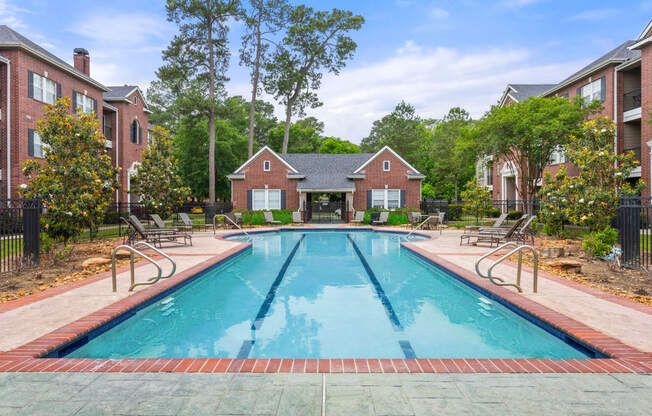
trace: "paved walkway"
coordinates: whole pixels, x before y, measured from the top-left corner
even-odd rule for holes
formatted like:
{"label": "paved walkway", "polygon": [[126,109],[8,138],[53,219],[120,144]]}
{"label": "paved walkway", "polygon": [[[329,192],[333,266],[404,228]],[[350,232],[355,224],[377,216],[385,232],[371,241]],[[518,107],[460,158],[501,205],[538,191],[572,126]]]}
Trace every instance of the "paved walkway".
{"label": "paved walkway", "polygon": [[24,373],[0,374],[0,415],[52,415],[94,416],[105,415],[293,415],[301,416],[428,415],[593,415],[625,416],[649,415],[649,401],[652,396],[652,375],[622,374],[509,375],[487,374],[358,375],[342,374],[262,374],[218,374]]}

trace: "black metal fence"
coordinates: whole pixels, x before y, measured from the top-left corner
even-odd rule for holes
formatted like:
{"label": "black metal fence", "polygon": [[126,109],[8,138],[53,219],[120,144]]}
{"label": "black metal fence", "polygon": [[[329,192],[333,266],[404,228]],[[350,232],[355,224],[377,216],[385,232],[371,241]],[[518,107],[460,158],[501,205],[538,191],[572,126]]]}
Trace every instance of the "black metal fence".
{"label": "black metal fence", "polygon": [[631,198],[622,198],[614,226],[619,230],[619,240],[622,250],[622,257],[621,261],[623,266],[633,268],[640,268],[649,270],[651,261],[652,243],[652,197],[633,197]]}
{"label": "black metal fence", "polygon": [[446,224],[454,223],[456,225],[475,224],[479,222],[484,222],[496,218],[503,213],[509,213],[509,220],[516,219],[526,213],[536,215],[540,208],[539,200],[493,200],[490,208],[477,217],[464,208],[469,204],[463,200],[443,200],[425,199],[420,201],[420,210],[424,213],[431,213],[442,212],[446,213],[444,220]]}
{"label": "black metal fence", "polygon": [[41,203],[36,199],[6,199],[0,201],[0,273],[14,272],[23,268],[40,264],[40,225]]}

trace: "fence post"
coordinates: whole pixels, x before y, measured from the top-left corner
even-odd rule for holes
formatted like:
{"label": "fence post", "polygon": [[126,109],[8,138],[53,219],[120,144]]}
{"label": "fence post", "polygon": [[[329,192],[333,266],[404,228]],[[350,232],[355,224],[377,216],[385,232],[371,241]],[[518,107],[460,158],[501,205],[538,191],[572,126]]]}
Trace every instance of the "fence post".
{"label": "fence post", "polygon": [[23,200],[23,254],[25,261],[35,265],[40,264],[40,221],[41,205],[40,200],[37,199],[33,200]]}

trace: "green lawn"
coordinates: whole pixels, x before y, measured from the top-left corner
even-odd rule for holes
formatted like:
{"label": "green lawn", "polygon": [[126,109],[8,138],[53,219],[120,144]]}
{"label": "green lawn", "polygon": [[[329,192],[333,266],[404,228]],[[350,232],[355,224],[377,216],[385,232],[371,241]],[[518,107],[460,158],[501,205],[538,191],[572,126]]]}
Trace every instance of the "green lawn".
{"label": "green lawn", "polygon": [[23,244],[22,243],[22,237],[17,239],[7,240],[0,240],[0,258],[14,254],[22,253]]}

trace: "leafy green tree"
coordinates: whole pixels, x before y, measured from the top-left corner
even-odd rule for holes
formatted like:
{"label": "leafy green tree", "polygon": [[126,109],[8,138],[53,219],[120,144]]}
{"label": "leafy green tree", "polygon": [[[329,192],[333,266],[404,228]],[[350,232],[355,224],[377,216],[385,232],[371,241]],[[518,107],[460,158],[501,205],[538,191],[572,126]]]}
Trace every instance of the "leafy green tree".
{"label": "leafy green tree", "polygon": [[487,188],[476,186],[475,181],[471,181],[466,185],[466,190],[462,191],[462,197],[465,202],[463,208],[463,212],[476,218],[476,223],[478,223],[480,218],[486,216],[489,211],[492,207],[492,197],[491,193]]}
{"label": "leafy green tree", "polygon": [[351,57],[358,46],[347,33],[361,28],[364,18],[349,11],[334,9],[330,11],[316,11],[304,5],[300,5],[292,10],[288,17],[288,28],[285,36],[266,68],[266,74],[263,80],[265,90],[285,106],[285,130],[281,149],[284,154],[289,151],[290,128],[292,115],[303,116],[306,107],[314,108],[322,105],[315,92],[320,86],[324,71],[338,74]]}
{"label": "leafy green tree", "polygon": [[248,157],[253,156],[256,115],[256,101],[260,88],[259,86],[261,71],[270,61],[269,49],[274,42],[271,38],[284,28],[290,8],[286,0],[249,0],[249,7],[243,11],[243,20],[245,24],[245,30],[242,37],[242,47],[240,51],[240,62],[251,69],[252,89],[249,117],[249,128]]}
{"label": "leafy green tree", "polygon": [[333,137],[327,137],[322,143],[319,149],[319,153],[326,154],[324,153],[337,154],[356,153],[360,153],[360,148],[355,144],[348,141]]}
{"label": "leafy green tree", "polygon": [[[198,117],[186,116],[180,121],[174,141],[175,152],[179,165],[179,173],[185,186],[190,187],[193,196],[205,199],[208,195],[206,185],[209,181],[208,161],[205,156],[208,151],[209,136],[207,130],[208,118],[203,116]],[[242,132],[237,130],[229,120],[223,120],[217,119],[215,125],[215,134],[220,139],[216,141],[216,156],[215,161],[216,171],[214,180],[216,184],[216,195],[219,199],[226,200],[230,199],[230,191],[229,182],[226,176],[234,171],[247,157],[247,138]]]}
{"label": "leafy green tree", "polygon": [[167,0],[166,9],[168,20],[177,24],[179,31],[163,54],[164,65],[157,71],[157,76],[161,82],[153,85],[158,86],[158,98],[153,90],[156,103],[160,99],[162,104],[174,102],[177,110],[182,114],[193,114],[200,113],[208,116],[208,167],[209,175],[208,192],[210,201],[215,201],[216,155],[215,151],[216,111],[219,93],[223,91],[223,85],[226,80],[225,73],[228,66],[229,52],[227,41],[228,20],[239,15],[239,0]]}
{"label": "leafy green tree", "polygon": [[149,136],[148,147],[142,152],[141,163],[136,174],[131,177],[133,192],[140,196],[141,200],[149,211],[162,215],[165,219],[178,210],[190,193],[190,188],[183,186],[181,178],[178,173],[178,162],[173,153],[172,142],[169,131],[157,125]]}
{"label": "leafy green tree", "polygon": [[[474,177],[477,155],[473,141],[468,128],[473,124],[470,115],[465,110],[458,107],[450,108],[448,113],[442,120],[429,130],[423,143],[423,155],[427,155],[426,159],[430,165],[431,179],[439,183],[452,183],[454,187],[454,199],[458,200],[459,189]],[[420,165],[425,164],[421,161]]]}
{"label": "leafy green tree", "polygon": [[634,168],[639,165],[633,152],[618,154],[614,153],[615,125],[607,116],[585,122],[577,133],[569,136],[569,142],[566,146],[566,155],[579,171],[578,175],[573,177],[568,176],[565,170],[561,170],[554,178],[547,174],[545,183],[539,194],[542,200],[542,215],[546,224],[546,215],[560,216],[575,224],[589,227],[593,232],[606,229],[617,212],[621,197],[634,195],[643,188],[644,184],[640,181],[633,185],[627,179]]}
{"label": "leafy green tree", "polygon": [[22,165],[25,176],[29,179],[28,184],[22,185],[19,191],[23,198],[41,198],[46,209],[43,218],[45,230],[50,238],[66,242],[70,239],[80,235],[84,228],[97,230],[112,199],[114,191],[118,186],[117,180],[119,169],[112,165],[111,157],[106,153],[106,140],[102,134],[96,113],[88,114],[81,111],[70,115],[71,102],[69,97],[63,97],[45,108],[45,118],[38,121],[36,130],[44,147],[44,157],[38,160],[32,159],[24,161]]}
{"label": "leafy green tree", "polygon": [[502,107],[495,106],[473,127],[473,133],[478,144],[480,155],[493,155],[495,160],[505,160],[513,163],[518,173],[519,181],[515,184],[521,200],[531,200],[543,176],[543,169],[549,164],[554,152],[563,148],[569,141],[571,136],[579,133],[584,119],[598,109],[600,103],[596,102],[587,105],[579,100],[570,101],[560,97],[547,98],[539,97],[531,97],[521,102]]}
{"label": "leafy green tree", "polygon": [[369,136],[362,140],[360,146],[362,152],[368,153],[372,153],[376,152],[386,145],[393,149],[410,163],[413,164],[420,159],[420,151],[421,144],[427,137],[426,125],[431,122],[423,119],[417,115],[414,107],[402,101],[401,101],[392,112],[381,119],[374,122]]}
{"label": "leafy green tree", "polygon": [[[286,153],[318,153],[324,139],[322,135],[324,128],[324,123],[319,121],[313,117],[308,117],[291,124],[289,133],[291,140]],[[268,144],[275,152],[282,152],[282,146],[285,128],[284,124],[280,124],[275,128],[269,131]]]}
{"label": "leafy green tree", "polygon": [[421,192],[421,198],[424,199],[435,199],[437,198],[437,194],[435,190],[431,184],[427,182],[422,183]]}

